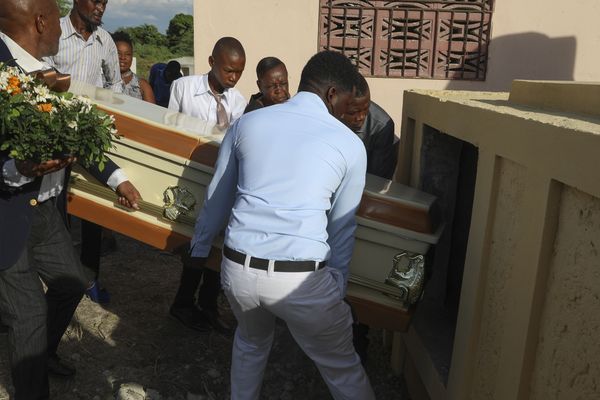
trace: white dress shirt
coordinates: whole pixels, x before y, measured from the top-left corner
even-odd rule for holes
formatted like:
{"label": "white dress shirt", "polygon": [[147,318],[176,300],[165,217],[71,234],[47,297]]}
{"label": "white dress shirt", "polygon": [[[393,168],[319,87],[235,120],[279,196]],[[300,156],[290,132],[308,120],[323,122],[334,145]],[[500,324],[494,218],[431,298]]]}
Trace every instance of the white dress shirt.
{"label": "white dress shirt", "polygon": [[122,93],[122,86],[117,49],[113,39],[107,31],[99,27],[85,40],[81,34],[76,31],[68,15],[60,19],[62,32],[60,39],[58,53],[54,56],[46,58],[45,61],[62,73],[69,74],[73,80],[84,82],[95,86],[110,89],[118,93]]}
{"label": "white dress shirt", "polygon": [[203,208],[198,217],[192,242],[192,255],[204,258],[209,252],[213,239],[221,230],[228,217],[229,221],[224,242],[228,247],[252,256],[274,260],[328,260],[328,266],[339,270],[346,278],[354,244],[355,212],[361,199],[366,175],[366,153],[363,143],[353,132],[330,114],[322,100],[314,93],[300,92],[285,103],[256,110],[243,116],[226,133],[220,148],[213,178],[206,192]]}
{"label": "white dress shirt", "polygon": [[[196,75],[179,78],[172,83],[169,105],[169,109],[182,113],[213,123],[217,123],[217,101],[210,92],[210,87],[208,81],[208,74]],[[236,88],[224,89],[222,102],[229,118],[229,122],[232,123],[242,115],[247,104],[245,98]]]}
{"label": "white dress shirt", "polygon": [[[0,32],[0,39],[3,40],[16,62],[24,72],[28,73],[40,70],[49,69],[48,65],[36,59],[4,33]],[[60,170],[43,176],[38,197],[38,201],[42,202],[60,194],[64,187],[64,170]],[[31,182],[35,179],[22,175],[16,168],[15,160],[11,160],[2,164],[2,175],[6,185],[14,187],[19,187]],[[107,183],[112,189],[116,189],[117,186],[128,179],[121,169],[117,169],[111,175]]]}

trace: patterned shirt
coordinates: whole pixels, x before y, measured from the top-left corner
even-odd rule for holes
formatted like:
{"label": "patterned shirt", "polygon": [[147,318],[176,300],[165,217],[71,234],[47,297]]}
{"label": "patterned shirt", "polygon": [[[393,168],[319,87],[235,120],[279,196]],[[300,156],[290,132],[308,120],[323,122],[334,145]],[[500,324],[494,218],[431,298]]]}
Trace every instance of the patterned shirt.
{"label": "patterned shirt", "polygon": [[140,84],[138,76],[134,73],[132,73],[132,78],[129,83],[122,82],[123,91],[122,89],[123,94],[142,100],[143,100],[143,93]]}
{"label": "patterned shirt", "polygon": [[115,44],[108,32],[99,27],[91,34],[87,42],[79,32],[78,34],[68,15],[61,19],[62,34],[60,40],[58,53],[54,56],[46,58],[45,61],[62,73],[70,74],[73,80],[80,81],[100,87],[108,88],[118,93],[122,92],[122,88],[117,49]]}

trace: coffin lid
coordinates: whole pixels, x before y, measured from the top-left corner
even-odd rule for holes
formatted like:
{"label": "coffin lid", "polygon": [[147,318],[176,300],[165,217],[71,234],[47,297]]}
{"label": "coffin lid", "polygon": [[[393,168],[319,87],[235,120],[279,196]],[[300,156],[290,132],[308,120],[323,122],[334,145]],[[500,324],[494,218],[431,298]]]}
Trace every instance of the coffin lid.
{"label": "coffin lid", "polygon": [[[117,129],[126,138],[163,151],[192,160],[210,167],[214,167],[218,154],[218,147],[225,133],[218,130],[214,124],[127,96],[80,82],[74,81],[71,86],[71,92],[88,97],[101,108],[115,117]],[[367,174],[366,185],[357,215],[363,225],[400,236],[433,244],[437,242],[441,228],[438,217],[435,197],[413,188],[372,175]]]}

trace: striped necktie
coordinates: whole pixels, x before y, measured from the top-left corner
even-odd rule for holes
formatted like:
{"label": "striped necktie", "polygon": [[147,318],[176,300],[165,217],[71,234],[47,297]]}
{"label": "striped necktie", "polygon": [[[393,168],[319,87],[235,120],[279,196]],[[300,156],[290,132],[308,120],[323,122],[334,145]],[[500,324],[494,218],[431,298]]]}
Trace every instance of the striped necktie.
{"label": "striped necktie", "polygon": [[216,126],[221,130],[227,129],[229,125],[229,118],[224,106],[222,102],[224,94],[216,94],[211,91],[208,92],[215,98],[217,105],[216,109],[217,115],[217,122]]}

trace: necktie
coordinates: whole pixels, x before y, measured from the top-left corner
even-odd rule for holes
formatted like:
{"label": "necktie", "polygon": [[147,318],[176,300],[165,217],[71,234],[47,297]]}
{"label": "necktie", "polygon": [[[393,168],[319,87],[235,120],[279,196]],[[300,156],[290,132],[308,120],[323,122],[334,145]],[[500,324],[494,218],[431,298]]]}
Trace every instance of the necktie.
{"label": "necktie", "polygon": [[227,113],[223,104],[222,105],[223,94],[216,94],[211,91],[209,91],[216,101],[217,105],[216,109],[217,115],[217,123],[216,125],[219,129],[224,130],[228,128],[229,124],[229,119]]}

